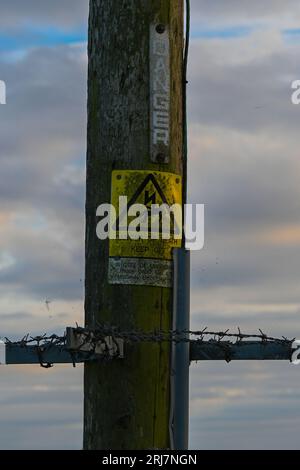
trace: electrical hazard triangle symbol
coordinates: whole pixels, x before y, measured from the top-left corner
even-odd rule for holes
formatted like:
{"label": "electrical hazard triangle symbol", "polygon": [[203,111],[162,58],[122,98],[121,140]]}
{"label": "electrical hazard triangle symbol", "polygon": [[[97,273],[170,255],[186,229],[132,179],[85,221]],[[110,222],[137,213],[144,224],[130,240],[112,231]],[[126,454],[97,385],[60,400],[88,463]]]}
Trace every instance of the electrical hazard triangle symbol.
{"label": "electrical hazard triangle symbol", "polygon": [[[112,226],[114,237],[110,237],[110,257],[123,258],[146,258],[168,260],[172,259],[172,249],[181,246],[182,240],[182,176],[167,172],[136,170],[113,170],[112,176],[111,205],[115,208],[116,217]],[[138,232],[139,237],[132,237],[132,231]]]}
{"label": "electrical hazard triangle symbol", "polygon": [[[149,232],[162,234],[164,231],[162,220],[165,216],[167,224],[169,221],[170,227],[170,234],[181,233],[180,225],[174,216],[170,209],[177,202],[172,194],[169,200],[171,187],[165,191],[162,186],[159,176],[154,173],[149,173],[138,185],[133,194],[128,201],[127,205],[121,209],[114,228],[117,232],[127,230],[128,225],[127,224],[133,216],[129,217],[130,210],[135,204],[142,205],[147,209],[147,213],[140,219],[141,223]],[[160,206],[160,211],[156,214],[153,210],[154,206]],[[176,184],[178,185],[180,181],[179,176],[176,179]],[[126,219],[126,225],[122,224]],[[120,172],[117,172],[120,179]],[[154,229],[154,224],[158,228]]]}

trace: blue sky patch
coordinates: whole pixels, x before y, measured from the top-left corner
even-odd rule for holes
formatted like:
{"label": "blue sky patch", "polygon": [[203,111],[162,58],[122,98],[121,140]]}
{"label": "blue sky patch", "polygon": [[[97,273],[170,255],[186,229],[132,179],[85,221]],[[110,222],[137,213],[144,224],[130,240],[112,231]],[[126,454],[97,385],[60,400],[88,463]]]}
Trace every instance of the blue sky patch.
{"label": "blue sky patch", "polygon": [[[5,52],[28,49],[35,47],[49,47],[61,45],[73,44],[83,42],[87,40],[87,28],[77,29],[66,31],[51,26],[45,27],[39,27],[35,25],[28,25],[27,27],[20,30],[5,32],[0,33],[0,52]],[[249,36],[254,30],[253,26],[239,25],[224,27],[206,28],[204,25],[199,28],[192,31],[192,38],[208,39],[234,39]],[[291,32],[288,34],[297,34]]]}
{"label": "blue sky patch", "polygon": [[83,30],[65,31],[51,27],[45,28],[30,27],[22,30],[9,33],[4,33],[0,34],[0,52],[8,51],[12,51],[20,49],[25,49],[35,47],[48,47],[66,44],[73,44],[85,41],[87,40],[87,31]]}
{"label": "blue sky patch", "polygon": [[296,44],[294,45],[299,45],[300,39],[300,28],[295,28],[291,29],[288,29],[282,30],[282,35],[284,40],[286,44],[291,45]]}
{"label": "blue sky patch", "polygon": [[231,27],[209,28],[201,28],[197,30],[192,31],[192,38],[211,39],[233,39],[237,38],[246,37],[252,33],[254,29],[252,26],[229,26]]}
{"label": "blue sky patch", "polygon": [[283,34],[289,36],[300,36],[300,28],[295,28],[293,29],[289,29],[283,30]]}

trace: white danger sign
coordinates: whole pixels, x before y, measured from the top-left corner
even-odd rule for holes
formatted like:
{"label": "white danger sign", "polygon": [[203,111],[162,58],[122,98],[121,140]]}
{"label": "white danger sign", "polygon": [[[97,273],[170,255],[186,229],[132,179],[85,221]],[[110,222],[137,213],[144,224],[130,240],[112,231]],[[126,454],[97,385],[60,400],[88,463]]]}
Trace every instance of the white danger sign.
{"label": "white danger sign", "polygon": [[150,95],[151,101],[150,105],[151,137],[151,160],[160,163],[167,163],[169,159],[170,133],[170,50],[169,27],[162,25],[152,24],[150,32]]}

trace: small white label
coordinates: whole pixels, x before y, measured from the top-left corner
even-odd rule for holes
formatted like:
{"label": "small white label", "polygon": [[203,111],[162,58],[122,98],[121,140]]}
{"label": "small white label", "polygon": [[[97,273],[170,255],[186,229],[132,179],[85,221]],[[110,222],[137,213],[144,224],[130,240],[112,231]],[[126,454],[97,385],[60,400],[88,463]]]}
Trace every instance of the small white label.
{"label": "small white label", "polygon": [[140,258],[109,258],[109,283],[112,284],[153,286],[157,287],[172,288],[172,261]]}
{"label": "small white label", "polygon": [[6,363],[6,344],[2,341],[0,341],[0,365],[5,365]]}

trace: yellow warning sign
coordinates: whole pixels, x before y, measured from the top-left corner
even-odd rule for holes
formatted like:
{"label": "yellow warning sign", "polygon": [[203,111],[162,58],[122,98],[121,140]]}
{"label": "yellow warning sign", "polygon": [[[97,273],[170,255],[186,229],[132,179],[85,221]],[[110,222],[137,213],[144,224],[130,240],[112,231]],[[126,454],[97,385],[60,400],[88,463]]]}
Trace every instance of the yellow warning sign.
{"label": "yellow warning sign", "polygon": [[112,174],[112,184],[111,203],[116,212],[116,218],[111,227],[110,242],[110,250],[109,254],[111,258],[143,258],[163,260],[172,260],[172,248],[180,248],[182,243],[182,177],[173,173],[153,171],[115,170]]}

